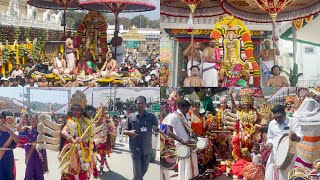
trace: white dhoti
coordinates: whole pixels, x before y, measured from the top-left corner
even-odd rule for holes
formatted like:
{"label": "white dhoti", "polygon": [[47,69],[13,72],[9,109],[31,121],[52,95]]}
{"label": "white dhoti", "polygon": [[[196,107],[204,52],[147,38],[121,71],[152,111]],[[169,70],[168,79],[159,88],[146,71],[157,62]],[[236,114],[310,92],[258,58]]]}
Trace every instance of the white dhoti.
{"label": "white dhoti", "polygon": [[274,60],[270,60],[268,61],[261,61],[261,70],[263,73],[262,84],[265,84],[270,77],[272,77],[272,74],[271,69],[275,64],[274,65]]}
{"label": "white dhoti", "polygon": [[168,170],[161,167],[160,170],[160,180],[170,180],[169,171]]}
{"label": "white dhoti", "polygon": [[76,60],[75,55],[74,53],[68,53],[66,56],[67,68],[70,68],[68,69],[73,70],[75,67]]}
{"label": "white dhoti", "polygon": [[115,53],[115,48],[113,47],[112,46],[112,51],[116,57],[115,57],[118,64],[118,65],[122,65],[120,64],[123,63],[123,50],[122,46],[116,46],[116,52]]}
{"label": "white dhoti", "polygon": [[216,63],[205,63],[207,62],[203,63],[203,74],[202,78],[205,84],[205,87],[218,87],[218,72],[215,68]]}
{"label": "white dhoti", "polygon": [[68,68],[64,69],[65,70],[61,69],[59,70],[63,72],[61,74],[58,69],[53,69],[53,73],[57,75],[70,74],[70,69]]}
{"label": "white dhoti", "polygon": [[198,167],[197,154],[193,152],[192,152],[191,156],[187,159],[183,160],[179,160],[178,167],[178,179],[181,180],[189,180],[199,175]]}
{"label": "white dhoti", "polygon": [[274,163],[275,157],[275,151],[273,150],[270,155],[266,166],[265,177],[265,179],[263,180],[288,180],[288,172],[292,169],[293,169],[295,164],[294,162],[296,158],[296,155],[293,159],[289,167],[285,170],[281,170],[276,168]]}
{"label": "white dhoti", "polygon": [[[198,66],[200,70],[199,74],[202,74],[202,72],[201,69],[202,71],[201,63],[200,63],[197,61],[193,61],[193,66]],[[187,65],[187,68],[188,76],[191,76],[191,61],[189,61]]]}
{"label": "white dhoti", "polygon": [[101,77],[105,77],[107,75],[108,71],[107,69],[106,71],[102,71],[101,73]]}

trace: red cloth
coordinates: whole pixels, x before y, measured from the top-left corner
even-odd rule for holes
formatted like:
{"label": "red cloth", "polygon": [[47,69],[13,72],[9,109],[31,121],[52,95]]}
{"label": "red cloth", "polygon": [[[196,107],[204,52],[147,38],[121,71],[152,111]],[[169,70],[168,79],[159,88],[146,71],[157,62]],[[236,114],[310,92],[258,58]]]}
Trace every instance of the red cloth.
{"label": "red cloth", "polygon": [[231,169],[231,173],[236,176],[238,176],[240,178],[242,177],[242,173],[245,166],[248,162],[245,160],[241,159],[239,160],[233,164],[232,163]]}
{"label": "red cloth", "polygon": [[246,178],[248,180],[264,180],[264,168],[265,167],[261,166],[254,164],[256,163],[248,162],[243,169],[243,173],[242,173],[244,178]]}
{"label": "red cloth", "polygon": [[[66,175],[63,175],[61,178],[61,180],[76,180],[75,176],[70,174]],[[88,178],[87,173],[81,172],[79,175],[79,180],[88,180],[89,176]]]}
{"label": "red cloth", "polygon": [[233,150],[232,151],[232,155],[235,160],[238,160],[241,156],[240,141],[241,141],[240,137],[240,133],[238,131],[237,134],[233,137],[232,142],[232,146]]}
{"label": "red cloth", "polygon": [[271,150],[272,149],[268,150],[264,148],[262,151],[261,156],[263,165],[266,165],[271,152]]}
{"label": "red cloth", "polygon": [[219,167],[220,171],[225,172],[226,172],[226,166],[224,165],[220,165]]}

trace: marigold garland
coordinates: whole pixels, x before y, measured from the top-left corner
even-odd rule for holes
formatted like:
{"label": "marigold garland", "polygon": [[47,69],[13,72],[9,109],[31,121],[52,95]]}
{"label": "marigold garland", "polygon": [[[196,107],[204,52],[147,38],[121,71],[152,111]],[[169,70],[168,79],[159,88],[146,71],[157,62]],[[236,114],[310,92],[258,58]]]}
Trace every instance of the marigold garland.
{"label": "marigold garland", "polygon": [[[254,121],[254,116],[252,111],[249,111],[248,113],[248,117],[247,122],[250,126],[252,128],[248,128],[246,124],[244,124],[243,127],[251,134],[255,132],[255,127],[254,127],[252,122]],[[239,119],[243,125],[243,117],[244,111],[244,110],[241,110],[239,113]]]}
{"label": "marigold garland", "polygon": [[[93,143],[92,140],[92,127],[90,127],[89,145],[89,149],[88,147],[89,152],[87,157],[83,157],[85,156],[85,152],[83,142],[80,143],[80,147],[82,152],[82,157],[84,162],[87,163],[91,161],[92,153],[93,155],[92,148]],[[81,132],[81,125],[78,119],[79,118],[75,118],[75,121],[77,124],[78,133],[79,137],[82,136],[83,132]],[[87,119],[83,116],[82,117],[82,118],[87,125],[88,127],[90,124]]]}

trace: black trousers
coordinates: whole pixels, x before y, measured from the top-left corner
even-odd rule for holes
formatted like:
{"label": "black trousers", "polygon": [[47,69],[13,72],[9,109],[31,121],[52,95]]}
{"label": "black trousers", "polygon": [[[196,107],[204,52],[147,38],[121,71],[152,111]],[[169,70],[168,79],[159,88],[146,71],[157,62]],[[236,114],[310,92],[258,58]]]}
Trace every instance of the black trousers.
{"label": "black trousers", "polygon": [[143,178],[147,171],[149,166],[149,164],[151,157],[151,153],[146,155],[131,154],[133,163],[133,172],[134,176],[133,180],[143,180]]}

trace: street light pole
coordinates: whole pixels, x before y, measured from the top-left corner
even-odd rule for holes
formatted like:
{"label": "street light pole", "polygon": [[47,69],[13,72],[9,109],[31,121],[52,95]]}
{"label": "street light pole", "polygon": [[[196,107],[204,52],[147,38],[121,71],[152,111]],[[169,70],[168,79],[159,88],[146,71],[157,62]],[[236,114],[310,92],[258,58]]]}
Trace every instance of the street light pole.
{"label": "street light pole", "polygon": [[116,95],[117,89],[118,88],[114,87],[114,96],[113,100],[114,98],[113,103],[113,111],[117,110],[115,109],[116,99]]}

